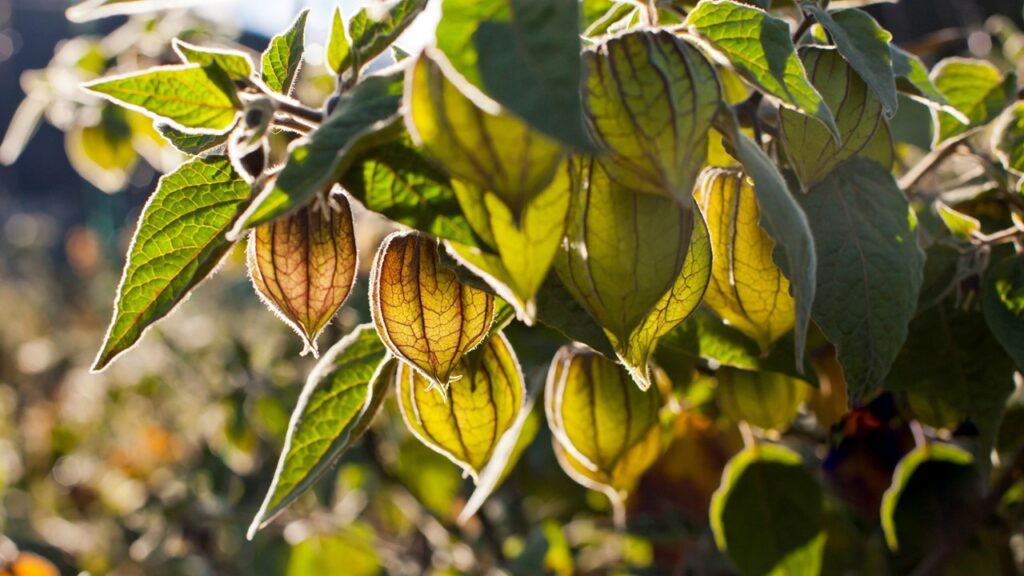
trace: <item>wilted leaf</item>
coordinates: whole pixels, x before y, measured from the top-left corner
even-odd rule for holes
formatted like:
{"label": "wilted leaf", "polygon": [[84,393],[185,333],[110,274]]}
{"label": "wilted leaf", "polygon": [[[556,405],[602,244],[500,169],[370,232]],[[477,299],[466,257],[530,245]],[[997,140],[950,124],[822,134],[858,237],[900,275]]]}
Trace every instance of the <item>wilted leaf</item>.
{"label": "wilted leaf", "polygon": [[494,299],[489,293],[460,283],[454,272],[440,265],[437,242],[417,233],[395,232],[383,241],[378,250],[370,281],[370,309],[380,337],[396,356],[414,366],[444,391],[459,376],[457,372],[463,356],[483,341],[493,321]]}
{"label": "wilted leaf", "polygon": [[874,136],[883,120],[881,106],[866,84],[835,49],[809,48],[802,52],[802,60],[814,85],[818,88],[834,115],[841,137],[841,143],[837,145],[829,132],[805,116],[785,109],[779,109],[779,127],[789,160],[804,189],[808,189],[826,177],[834,168],[862,151]]}
{"label": "wilted leaf", "polygon": [[717,111],[721,97],[715,71],[699,50],[666,31],[642,30],[615,37],[584,54],[587,82],[584,97],[588,125],[595,140],[611,153],[604,161],[610,177],[623,186],[636,191],[671,196],[684,205],[689,205],[695,181],[706,154],[708,129]]}
{"label": "wilted leaf", "polygon": [[909,204],[890,173],[872,161],[853,159],[837,169],[799,200],[809,217],[819,259],[817,294],[813,311],[815,321],[836,348],[848,385],[851,404],[866,398],[882,383],[906,338],[908,324],[913,317],[922,280],[924,255],[918,246],[916,230],[908,217]]}
{"label": "wilted leaf", "polygon": [[273,91],[286,95],[290,93],[302,62],[304,47],[305,29],[309,10],[304,8],[297,16],[287,30],[273,37],[262,55],[261,76],[264,83]]}
{"label": "wilted leaf", "polygon": [[1006,258],[991,266],[985,275],[982,296],[982,304],[986,320],[992,333],[1015,362],[1019,371],[1024,372],[1024,256],[1018,255]]}
{"label": "wilted leaf", "polygon": [[504,437],[510,430],[519,434],[514,426],[525,404],[525,385],[519,364],[504,334],[498,333],[457,363],[452,372],[456,376],[445,395],[434,384],[407,364],[402,364],[398,371],[396,388],[402,415],[410,430],[427,446],[448,458],[477,482],[480,473],[490,461]]}
{"label": "wilted leaf", "polygon": [[718,383],[716,398],[724,415],[735,422],[744,421],[759,428],[776,430],[782,432],[786,430],[795,418],[809,388],[804,382],[780,373],[766,371],[756,372],[723,367],[716,372]]}
{"label": "wilted leaf", "polygon": [[536,317],[536,295],[547,275],[564,235],[571,196],[567,165],[563,165],[547,188],[528,203],[518,223],[506,206],[494,195],[467,184],[453,182],[454,191],[470,224],[486,246],[479,248],[452,242],[448,244],[449,250],[460,262],[486,281],[495,292],[513,305],[520,320],[531,325]]}
{"label": "wilted leaf", "polygon": [[341,455],[357,441],[372,421],[380,407],[397,366],[371,325],[364,323],[326,352],[310,373],[293,413],[285,441],[273,480],[260,510],[250,525],[248,535],[249,539],[336,464]]}
{"label": "wilted leaf", "polygon": [[603,327],[619,358],[630,371],[639,386],[645,390],[650,384],[648,364],[659,338],[684,320],[697,307],[707,287],[711,271],[711,248],[706,225],[698,209],[686,209],[668,197],[633,192],[612,181],[599,161],[580,157],[575,161],[571,174],[573,195],[565,248],[556,259],[556,270],[564,285]]}
{"label": "wilted leaf", "polygon": [[728,0],[707,0],[700,2],[689,14],[685,23],[700,34],[722,58],[731,64],[742,77],[781,105],[814,118],[828,128],[838,141],[840,135],[832,114],[821,96],[808,80],[795,50],[787,23],[757,8]]}
{"label": "wilted leaf", "polygon": [[345,70],[350,55],[351,45],[342,16],[340,7],[335,7],[333,14],[331,26],[325,54],[325,61],[329,69],[336,74]]}
{"label": "wilted leaf", "polygon": [[1024,101],[1018,101],[1005,109],[995,123],[991,138],[991,148],[1006,169],[1019,176],[1024,176]]}
{"label": "wilted leaf", "polygon": [[233,80],[246,80],[253,74],[253,65],[248,55],[240,51],[217,48],[213,48],[197,46],[175,38],[172,43],[172,47],[182,60],[187,63],[205,66],[216,64]]}
{"label": "wilted leaf", "polygon": [[155,127],[162,137],[178,150],[189,155],[200,155],[226,143],[230,135],[230,131],[220,134],[190,134],[179,130],[169,125],[158,122]]}
{"label": "wilted leaf", "polygon": [[382,13],[380,6],[365,6],[355,13],[349,23],[348,29],[351,40],[351,48],[344,56],[335,70],[341,72],[352,68],[357,70],[365,66],[387,49],[415,19],[426,6],[428,0],[398,0],[389,4],[387,11]]}
{"label": "wilted leaf", "polygon": [[356,278],[357,256],[352,216],[347,196],[334,194],[320,204],[304,207],[294,214],[255,228],[249,239],[249,269],[253,284],[261,298],[303,339],[304,351],[318,355],[317,338],[349,296]]}
{"label": "wilted leaf", "polygon": [[352,90],[342,95],[332,115],[312,134],[294,142],[290,147],[288,160],[279,174],[255,200],[232,232],[237,235],[241,230],[264,223],[289,213],[308,203],[317,194],[328,188],[344,174],[361,151],[379,141],[392,138],[392,130],[397,128],[403,76],[401,72],[393,72],[367,77]]}
{"label": "wilted leaf", "polygon": [[740,132],[735,115],[730,110],[723,110],[716,119],[715,128],[722,134],[728,150],[741,162],[753,182],[760,212],[759,224],[774,242],[773,260],[790,281],[790,290],[796,306],[794,331],[796,366],[802,366],[807,332],[816,295],[818,259],[807,216],[789,191],[787,184],[772,161],[757,144]]}
{"label": "wilted leaf", "polygon": [[342,176],[341,183],[345,190],[371,210],[379,213],[394,221],[431,234],[435,236],[469,245],[477,243],[473,231],[462,212],[448,178],[421,155],[406,137],[395,142],[373,148],[352,162],[352,166]]}
{"label": "wilted leaf", "polygon": [[780,445],[758,444],[742,451],[730,460],[723,474],[722,483],[713,496],[711,507],[711,524],[717,546],[726,553],[742,576],[756,576],[772,574],[785,574],[789,576],[817,576],[821,570],[826,537],[823,523],[824,505],[821,487],[804,468],[799,455]]}
{"label": "wilted leaf", "polygon": [[994,65],[986,61],[962,58],[946,58],[934,67],[931,73],[931,79],[936,87],[945,95],[950,105],[959,110],[970,122],[963,123],[947,112],[933,110],[936,126],[933,141],[933,146],[965,132],[969,129],[985,124],[994,119],[1015,96],[1016,88],[1016,76],[1011,72],[1004,77]]}
{"label": "wilted leaf", "polygon": [[82,85],[85,89],[128,108],[141,112],[185,132],[194,133],[219,133],[225,131],[234,124],[237,113],[241,108],[235,89],[227,75],[217,66],[188,65],[158,67],[125,75],[105,78]]}
{"label": "wilted leaf", "polygon": [[563,346],[552,361],[547,377],[545,393],[545,409],[549,426],[555,441],[560,464],[567,474],[582,485],[606,493],[619,514],[623,503],[644,472],[660,454],[660,430],[658,424],[660,401],[657,387],[643,392],[633,384],[631,376],[621,366],[578,344]]}
{"label": "wilted leaf", "polygon": [[712,275],[704,300],[708,306],[731,325],[756,341],[763,350],[768,350],[772,343],[792,328],[795,320],[795,304],[789,293],[789,282],[772,261],[773,242],[759,225],[760,213],[759,204],[751,181],[744,173],[735,170],[709,169],[703,173],[696,197],[708,222],[713,252],[716,256],[712,262]]}
{"label": "wilted leaf", "polygon": [[454,177],[493,194],[508,206],[517,220],[528,203],[548,186],[562,161],[563,152],[558,143],[532,128],[520,119],[501,109],[467,83],[458,86],[435,58],[436,54],[428,50],[418,58],[407,80],[407,124],[414,139]]}
{"label": "wilted leaf", "polygon": [[[867,12],[854,8],[829,11],[811,2],[806,2],[801,6],[809,13],[827,30],[838,50],[853,69],[867,85],[881,103],[886,116],[890,118],[895,115],[898,104],[892,58],[889,45],[893,35],[878,24]],[[836,115],[837,123],[841,125],[842,121],[826,95],[825,100]],[[815,82],[815,87],[821,90],[822,86]]]}
{"label": "wilted leaf", "polygon": [[195,158],[163,177],[143,210],[129,253],[115,301],[113,317],[103,345],[93,366],[93,370],[101,370],[120,353],[129,348],[141,337],[147,327],[170,312],[189,292],[213,270],[231,246],[224,235],[249,197],[250,187],[232,168],[227,157]]}
{"label": "wilted leaf", "polygon": [[579,2],[575,0],[554,0],[543,2],[528,0],[442,0],[442,17],[436,32],[438,47],[462,76],[471,84],[534,128],[577,149],[588,148],[590,143],[583,129],[581,101],[578,96],[581,83]]}

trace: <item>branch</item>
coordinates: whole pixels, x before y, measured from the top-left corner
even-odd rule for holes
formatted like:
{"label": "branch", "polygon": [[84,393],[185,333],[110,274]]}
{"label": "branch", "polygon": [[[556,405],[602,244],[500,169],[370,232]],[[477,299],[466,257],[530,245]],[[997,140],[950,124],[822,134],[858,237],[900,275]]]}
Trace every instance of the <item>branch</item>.
{"label": "branch", "polygon": [[926,175],[937,167],[948,157],[955,151],[958,146],[980,131],[981,127],[976,127],[948,141],[939,148],[933,150],[926,156],[899,180],[899,187],[905,192],[909,191]]}

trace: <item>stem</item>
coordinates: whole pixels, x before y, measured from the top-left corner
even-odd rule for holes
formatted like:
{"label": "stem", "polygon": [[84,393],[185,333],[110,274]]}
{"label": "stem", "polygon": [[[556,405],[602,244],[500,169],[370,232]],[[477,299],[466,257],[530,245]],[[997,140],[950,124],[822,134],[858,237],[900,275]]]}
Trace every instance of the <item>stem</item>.
{"label": "stem", "polygon": [[906,192],[918,184],[922,178],[937,167],[959,147],[959,145],[978,132],[981,128],[974,128],[948,141],[939,148],[933,150],[899,180],[899,187]]}
{"label": "stem", "polygon": [[990,518],[995,514],[1002,499],[1024,473],[1024,449],[1020,449],[1015,454],[1008,466],[1002,470],[988,494],[977,503],[979,504],[954,526],[947,527],[944,545],[935,546],[930,554],[916,567],[910,576],[936,576],[941,575],[952,559],[970,540],[982,523]]}

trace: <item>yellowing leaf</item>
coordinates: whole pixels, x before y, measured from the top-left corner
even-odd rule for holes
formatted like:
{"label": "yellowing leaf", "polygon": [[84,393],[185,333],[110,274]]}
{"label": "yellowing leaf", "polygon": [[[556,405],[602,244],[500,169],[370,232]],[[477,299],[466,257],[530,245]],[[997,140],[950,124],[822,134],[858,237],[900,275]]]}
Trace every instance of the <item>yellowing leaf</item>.
{"label": "yellowing leaf", "polygon": [[630,374],[614,362],[581,345],[573,344],[561,348],[551,363],[546,382],[545,407],[548,423],[553,435],[560,464],[568,475],[581,484],[607,494],[619,514],[624,501],[641,476],[660,454],[660,432],[658,416],[660,398],[657,387],[643,392],[633,384]]}
{"label": "yellowing leaf", "polygon": [[512,213],[494,194],[457,181],[452,183],[455,194],[469,223],[485,244],[483,249],[453,242],[448,243],[449,250],[459,261],[485,280],[499,296],[513,304],[520,320],[532,325],[536,317],[536,296],[560,247],[565,230],[570,201],[570,186],[567,166],[563,166],[547,188],[528,203],[519,221],[515,220]]}
{"label": "yellowing leaf", "polygon": [[882,108],[877,98],[856,72],[835,49],[809,48],[802,52],[803,61],[813,84],[820,92],[833,113],[841,136],[841,144],[836,144],[830,133],[818,123],[800,114],[780,108],[779,117],[780,132],[791,164],[805,190],[823,179],[838,165],[859,153],[873,138],[882,119]]}
{"label": "yellowing leaf", "polygon": [[595,140],[610,152],[605,164],[610,177],[626,188],[641,192],[671,196],[685,205],[689,203],[695,180],[706,155],[708,130],[716,114],[721,95],[714,68],[697,49],[666,31],[642,30],[613,38],[583,55],[588,74],[584,98],[588,125]]}
{"label": "yellowing leaf", "polygon": [[698,210],[684,208],[670,198],[634,192],[612,181],[599,161],[581,157],[573,163],[573,195],[565,248],[556,259],[556,270],[564,285],[601,325],[614,346],[619,358],[630,371],[639,386],[645,390],[650,384],[648,363],[659,338],[681,322],[697,307],[709,281],[711,269],[711,247],[705,222]]}
{"label": "yellowing leaf", "polygon": [[511,430],[518,431],[514,426],[523,408],[525,400],[525,384],[518,361],[505,336],[498,332],[471,354],[460,360],[452,371],[456,375],[446,395],[435,389],[432,382],[405,363],[398,370],[396,386],[400,410],[409,429],[427,446],[450,459],[476,482],[505,435]]}
{"label": "yellowing leaf", "polygon": [[286,95],[290,93],[302,62],[304,48],[305,28],[309,9],[301,11],[287,30],[273,37],[267,47],[262,56],[261,74],[263,82],[273,91]]}
{"label": "yellowing leaf", "polygon": [[396,232],[382,242],[375,258],[370,283],[370,309],[378,334],[396,356],[412,365],[444,391],[460,375],[456,372],[463,357],[480,343],[488,333],[494,317],[494,299],[489,293],[460,283],[453,271],[441,266],[436,241],[414,232]]}
{"label": "yellowing leaf", "polygon": [[685,23],[697,33],[707,46],[737,71],[741,77],[766,93],[768,97],[783,106],[814,118],[828,128],[835,138],[839,138],[839,132],[832,114],[819,93],[809,82],[795,50],[787,23],[758,8],[729,0],[703,0],[689,13]]}
{"label": "yellowing leaf", "polygon": [[455,72],[443,67],[437,59],[440,55],[428,49],[411,68],[406,83],[407,125],[415,140],[454,177],[492,193],[504,203],[518,219],[528,203],[548,186],[562,161],[563,153],[559,144],[504,110],[473,87],[455,76]]}
{"label": "yellowing leaf", "polygon": [[249,538],[309,488],[338,461],[342,454],[361,437],[380,408],[393,378],[397,363],[390,355],[370,324],[363,324],[327,351],[310,373],[291,418],[286,439],[273,480],[263,503],[249,529]]}
{"label": "yellowing leaf", "polygon": [[133,345],[150,325],[170,312],[200,282],[214,269],[232,245],[226,238],[226,232],[250,196],[250,187],[232,168],[227,157],[196,158],[161,178],[160,183],[143,210],[129,253],[115,301],[113,319],[93,368],[99,371],[118,355]]}
{"label": "yellowing leaf", "polygon": [[356,279],[357,255],[352,216],[347,197],[337,193],[321,204],[304,207],[292,215],[257,227],[249,238],[249,267],[252,280],[258,294],[278,315],[302,337],[305,347],[303,353],[310,351],[318,355],[316,339],[348,297]]}
{"label": "yellowing leaf", "polygon": [[720,407],[724,415],[735,422],[746,422],[759,428],[785,431],[796,417],[800,406],[806,396],[809,386],[802,381],[780,373],[764,371],[753,372],[726,367],[722,367],[716,373],[718,380],[716,395]]}
{"label": "yellowing leaf", "polygon": [[789,282],[772,260],[774,242],[760,226],[760,208],[751,180],[742,172],[734,170],[710,169],[703,174],[697,194],[697,199],[707,220],[715,257],[712,263],[712,275],[704,300],[711,309],[730,324],[757,342],[764,351],[781,336],[793,327],[795,320],[795,303],[789,292]]}
{"label": "yellowing leaf", "polygon": [[83,85],[85,89],[131,109],[147,114],[185,132],[196,133],[217,133],[225,131],[234,124],[237,111],[241,109],[235,89],[226,73],[217,66],[188,65],[166,66],[125,75],[105,78]]}

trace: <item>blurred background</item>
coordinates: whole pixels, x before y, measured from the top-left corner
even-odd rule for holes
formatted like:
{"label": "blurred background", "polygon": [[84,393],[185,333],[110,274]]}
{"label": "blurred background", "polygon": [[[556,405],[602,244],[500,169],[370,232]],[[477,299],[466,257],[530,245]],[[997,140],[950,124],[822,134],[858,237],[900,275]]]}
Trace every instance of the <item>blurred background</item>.
{"label": "blurred background", "polygon": [[[703,558],[696,573],[725,573],[706,528],[707,504],[725,460],[740,446],[739,439],[696,410],[675,422],[678,441],[645,481],[637,503],[640,528],[624,536],[611,535],[604,499],[579,487],[558,471],[541,418],[532,420],[538,438],[480,519],[452,538],[452,518],[470,490],[454,466],[408,437],[398,417],[380,418],[370,437],[316,488],[251,543],[243,535],[269,484],[292,408],[313,360],[299,357],[300,341],[252,296],[241,254],[233,254],[220,272],[103,375],[87,371],[104,331],[123,259],[137,216],[160,174],[180,160],[154,133],[145,118],[104,106],[77,92],[77,84],[114,68],[133,69],[172,60],[171,37],[247,47],[257,52],[305,6],[312,8],[300,99],[316,107],[333,87],[322,66],[322,50],[335,0],[208,0],[191,10],[72,23],[64,16],[69,2],[58,0],[0,0],[0,168],[0,568],[22,557],[21,574],[319,574],[341,564],[345,574],[470,572],[486,559],[516,573],[604,573],[614,566],[633,573],[694,572],[693,558]],[[952,53],[987,57],[995,49],[1024,64],[1021,0],[906,0],[870,8],[886,29],[929,63]],[[537,377],[560,342],[552,335],[512,331],[510,336],[530,375]],[[356,292],[322,341],[326,347],[367,317],[364,269]],[[387,224],[363,214],[359,240],[364,268]],[[409,52],[428,41],[439,11],[435,5],[399,43]],[[845,551],[853,567],[881,551],[870,543]],[[340,1],[345,15],[355,13],[359,0]],[[903,141],[927,143],[927,135],[904,134]],[[832,550],[830,566],[842,567],[841,551]],[[692,389],[692,406],[700,406],[700,385]],[[836,405],[836,397],[818,399],[822,406]]]}

